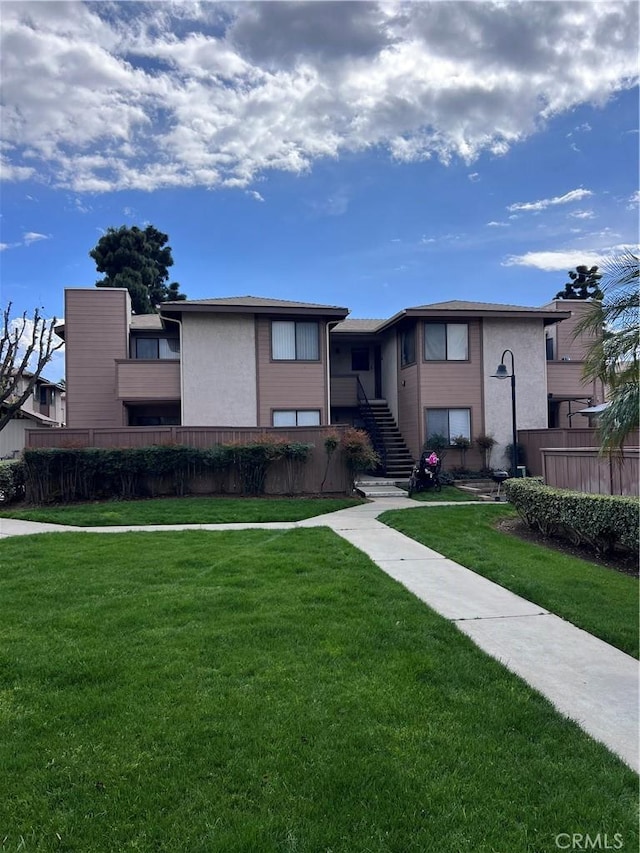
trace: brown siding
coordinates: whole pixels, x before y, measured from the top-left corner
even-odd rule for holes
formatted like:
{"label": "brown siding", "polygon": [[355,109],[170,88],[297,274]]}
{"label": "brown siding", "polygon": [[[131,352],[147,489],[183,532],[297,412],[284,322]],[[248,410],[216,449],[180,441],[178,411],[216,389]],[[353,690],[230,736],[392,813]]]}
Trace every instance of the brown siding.
{"label": "brown siding", "polygon": [[[404,368],[398,367],[398,427],[412,455],[416,458],[420,455],[422,439],[421,438],[419,408],[418,369],[417,365],[410,365]],[[398,356],[398,365],[401,360]]]}
{"label": "brown siding", "polygon": [[114,427],[124,424],[124,409],[116,394],[116,375],[115,360],[127,358],[128,322],[128,293],[124,289],[70,289],[65,292],[65,336],[67,425],[72,426]]}
{"label": "brown siding", "polygon": [[180,399],[180,362],[171,360],[125,360],[116,362],[117,386],[117,397],[122,400],[175,400]]}
{"label": "brown siding", "polygon": [[320,348],[320,362],[306,362],[272,361],[270,333],[271,321],[269,317],[256,317],[256,324],[258,407],[258,426],[272,426],[272,410],[313,409],[320,410],[321,424],[327,423],[326,400],[326,322],[319,320]]}
{"label": "brown siding", "polygon": [[352,374],[347,376],[331,376],[331,403],[332,407],[345,407],[352,408],[358,406],[357,383],[357,376]]}
{"label": "brown siding", "polygon": [[595,338],[592,334],[575,336],[576,327],[585,313],[591,310],[591,303],[579,300],[560,301],[555,303],[560,311],[571,311],[571,317],[555,325],[556,345],[555,359],[560,360],[564,358],[574,361],[583,361],[586,354]]}
{"label": "brown siding", "polygon": [[[547,385],[548,393],[554,395],[570,395],[587,399],[591,397],[593,404],[603,402],[605,398],[603,384],[598,380],[583,381],[582,376],[584,364],[579,361],[547,361]],[[572,414],[588,405],[584,402],[572,401],[570,406],[568,402],[559,403],[558,427],[563,428],[583,428],[587,421],[584,416]],[[571,412],[572,418],[567,417]]]}
{"label": "brown siding", "polygon": [[[471,410],[470,415],[471,438],[484,432],[483,403],[483,377],[481,331],[481,321],[472,320],[468,322],[469,332],[469,360],[464,362],[449,361],[443,362],[424,361],[423,323],[419,323],[420,393],[420,415],[418,419],[421,444],[425,439],[425,409],[430,408],[467,408]],[[480,455],[476,460],[476,451],[467,452],[466,467],[480,467]],[[457,455],[452,449],[449,462]],[[459,464],[457,458],[452,464]]]}

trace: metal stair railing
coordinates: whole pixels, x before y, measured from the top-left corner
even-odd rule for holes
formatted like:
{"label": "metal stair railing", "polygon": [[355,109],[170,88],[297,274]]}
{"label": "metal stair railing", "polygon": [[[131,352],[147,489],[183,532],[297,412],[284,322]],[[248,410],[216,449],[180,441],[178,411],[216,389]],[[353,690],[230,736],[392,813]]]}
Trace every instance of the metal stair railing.
{"label": "metal stair railing", "polygon": [[367,432],[371,439],[373,447],[380,457],[380,465],[381,473],[385,476],[387,466],[386,459],[387,457],[386,446],[364,388],[359,377],[356,377],[357,381],[357,397],[359,410]]}

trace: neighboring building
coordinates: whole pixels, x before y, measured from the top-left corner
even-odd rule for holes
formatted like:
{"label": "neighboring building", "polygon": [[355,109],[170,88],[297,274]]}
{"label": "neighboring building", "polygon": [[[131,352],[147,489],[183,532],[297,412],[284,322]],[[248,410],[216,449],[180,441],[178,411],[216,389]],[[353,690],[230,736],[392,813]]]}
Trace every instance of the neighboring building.
{"label": "neighboring building", "polygon": [[545,346],[547,362],[547,373],[549,408],[548,426],[566,428],[592,426],[589,413],[582,411],[585,407],[604,402],[606,394],[602,381],[592,380],[585,384],[582,379],[585,358],[593,337],[583,333],[576,335],[576,327],[590,306],[589,301],[557,299],[545,307],[553,311],[570,312],[570,317],[562,322],[548,326],[545,330]]}
{"label": "neighboring building", "polygon": [[[513,351],[517,384],[517,424],[519,429],[547,428],[550,416],[560,420],[571,401],[594,404],[604,400],[600,389],[583,387],[580,373],[585,341],[572,342],[571,329],[583,304],[559,299],[541,308],[453,300],[405,309],[387,320],[347,319],[347,308],[253,297],[182,301],[163,304],[159,315],[132,316],[126,289],[67,289],[64,325],[57,328],[66,343],[67,422],[69,427],[106,427],[171,425],[234,427],[303,426],[348,423],[364,426],[384,442],[390,474],[405,468],[431,434],[440,433],[450,439],[490,434],[498,441],[493,463],[502,464],[505,446],[512,440],[510,385],[492,378],[505,348]],[[472,453],[468,462],[480,463]]]}
{"label": "neighboring building", "polygon": [[[31,393],[14,416],[0,432],[0,458],[10,458],[17,457],[25,447],[26,441],[25,430],[35,428],[52,428],[64,426],[65,422],[65,386],[38,377]],[[32,374],[25,374],[19,381],[12,399],[20,397],[24,391]]]}

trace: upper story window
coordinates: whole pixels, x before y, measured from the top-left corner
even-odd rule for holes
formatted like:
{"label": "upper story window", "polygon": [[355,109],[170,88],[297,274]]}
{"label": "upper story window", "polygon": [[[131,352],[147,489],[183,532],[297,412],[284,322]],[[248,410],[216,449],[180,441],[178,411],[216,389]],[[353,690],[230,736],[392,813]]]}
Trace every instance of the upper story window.
{"label": "upper story window", "polygon": [[436,360],[440,361],[451,360],[457,360],[464,361],[468,360],[468,325],[464,323],[451,323],[425,322],[424,327],[425,334],[424,355],[426,361]]}
{"label": "upper story window", "polygon": [[415,334],[415,325],[409,328],[402,331],[400,337],[401,359],[401,366],[405,366],[416,362]]}
{"label": "upper story window", "polygon": [[369,347],[351,347],[351,367],[352,371],[370,371],[369,352]]}
{"label": "upper story window", "polygon": [[297,321],[272,321],[271,327],[272,347],[272,359],[277,360],[288,360],[319,361],[319,326],[317,322]]}
{"label": "upper story window", "polygon": [[180,342],[178,338],[142,337],[136,337],[134,344],[135,359],[148,359],[152,360],[163,359],[179,359],[180,355]]}
{"label": "upper story window", "polygon": [[546,360],[554,360],[554,339],[550,336],[545,337],[546,356]]}

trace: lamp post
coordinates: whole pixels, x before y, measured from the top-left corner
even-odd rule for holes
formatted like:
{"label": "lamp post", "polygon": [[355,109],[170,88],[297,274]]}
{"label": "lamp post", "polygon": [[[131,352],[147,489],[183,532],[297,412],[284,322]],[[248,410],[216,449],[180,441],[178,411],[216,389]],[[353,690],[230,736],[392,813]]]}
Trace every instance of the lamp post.
{"label": "lamp post", "polygon": [[[510,349],[505,349],[502,355],[500,364],[497,368],[493,378],[503,379],[507,378],[511,378],[512,419],[512,476],[515,477],[517,470],[517,436],[516,413],[516,386],[514,356]],[[504,362],[506,354],[511,355],[511,374],[507,373],[507,368]]]}

